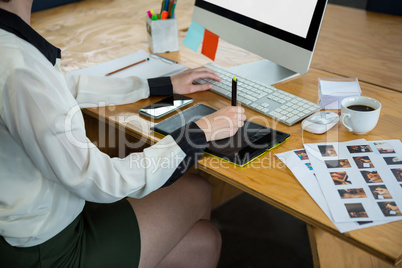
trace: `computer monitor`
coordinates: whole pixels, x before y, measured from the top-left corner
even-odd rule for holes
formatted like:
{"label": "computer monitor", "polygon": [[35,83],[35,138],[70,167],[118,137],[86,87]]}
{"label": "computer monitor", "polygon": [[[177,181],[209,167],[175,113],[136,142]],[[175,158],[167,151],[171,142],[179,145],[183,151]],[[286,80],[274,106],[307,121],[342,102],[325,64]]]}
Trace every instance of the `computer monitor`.
{"label": "computer monitor", "polygon": [[272,84],[282,81],[300,74],[304,74],[308,72],[327,2],[326,0],[196,0],[193,15],[193,21],[201,25],[230,43],[263,57],[265,60],[232,68],[233,72],[246,76],[267,84]]}

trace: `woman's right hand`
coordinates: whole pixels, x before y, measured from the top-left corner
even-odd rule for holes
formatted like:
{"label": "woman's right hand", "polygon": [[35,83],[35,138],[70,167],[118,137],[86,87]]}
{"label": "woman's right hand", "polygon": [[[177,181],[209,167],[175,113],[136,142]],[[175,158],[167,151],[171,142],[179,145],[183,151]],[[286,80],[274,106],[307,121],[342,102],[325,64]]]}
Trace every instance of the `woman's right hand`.
{"label": "woman's right hand", "polygon": [[209,115],[205,116],[199,120],[195,122],[198,126],[198,127],[204,131],[207,141],[217,140],[226,138],[232,136],[237,132],[239,128],[243,126],[246,118],[244,108],[237,106],[228,106]]}

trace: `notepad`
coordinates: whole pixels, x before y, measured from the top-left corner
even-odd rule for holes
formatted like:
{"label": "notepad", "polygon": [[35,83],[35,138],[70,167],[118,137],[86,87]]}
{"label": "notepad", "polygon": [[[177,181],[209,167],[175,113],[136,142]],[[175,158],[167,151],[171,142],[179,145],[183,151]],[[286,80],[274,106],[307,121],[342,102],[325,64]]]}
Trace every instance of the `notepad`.
{"label": "notepad", "polygon": [[187,69],[188,68],[183,65],[178,64],[172,61],[161,57],[157,55],[148,53],[142,50],[135,53],[116,59],[91,67],[72,72],[73,75],[85,74],[99,76],[104,76],[109,73],[142,60],[149,58],[149,60],[116,73],[109,77],[121,77],[136,76],[145,79],[158,77],[165,76],[170,76],[177,73]]}
{"label": "notepad", "polygon": [[341,108],[340,104],[343,99],[347,97],[356,96],[361,96],[361,90],[357,78],[319,78],[319,100],[320,106],[324,109],[339,109]]}
{"label": "notepad", "polygon": [[[209,154],[223,159],[238,165],[243,166],[273,148],[284,142],[290,135],[286,133],[260,125],[250,121],[245,121],[245,125],[233,136],[229,138],[209,142],[205,152]],[[204,116],[212,113],[217,110],[202,104],[199,104],[185,110],[180,113],[165,120],[150,129],[162,135],[167,135],[180,128],[189,122],[198,120]]]}

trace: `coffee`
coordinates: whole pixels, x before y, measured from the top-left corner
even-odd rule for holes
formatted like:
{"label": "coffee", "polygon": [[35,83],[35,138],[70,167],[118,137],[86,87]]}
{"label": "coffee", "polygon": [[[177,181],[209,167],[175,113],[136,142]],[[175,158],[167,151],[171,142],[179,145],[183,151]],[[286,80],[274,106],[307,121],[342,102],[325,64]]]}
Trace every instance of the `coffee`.
{"label": "coffee", "polygon": [[363,105],[350,105],[352,106],[348,106],[347,108],[355,111],[364,111],[362,112],[369,111],[374,111],[375,109],[369,106]]}
{"label": "coffee", "polygon": [[340,120],[347,129],[355,134],[364,134],[372,130],[376,125],[379,119],[381,108],[381,103],[377,100],[368,97],[362,96],[353,96],[345,98],[341,101],[341,116]]}

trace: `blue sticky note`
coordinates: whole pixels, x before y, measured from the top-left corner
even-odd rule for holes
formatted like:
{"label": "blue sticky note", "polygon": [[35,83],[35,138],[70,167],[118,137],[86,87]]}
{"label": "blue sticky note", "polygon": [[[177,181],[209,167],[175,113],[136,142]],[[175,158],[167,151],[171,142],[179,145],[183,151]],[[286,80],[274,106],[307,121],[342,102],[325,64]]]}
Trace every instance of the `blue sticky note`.
{"label": "blue sticky note", "polygon": [[192,21],[185,38],[183,42],[183,44],[191,49],[196,52],[198,49],[203,39],[205,30],[204,27],[193,21]]}

